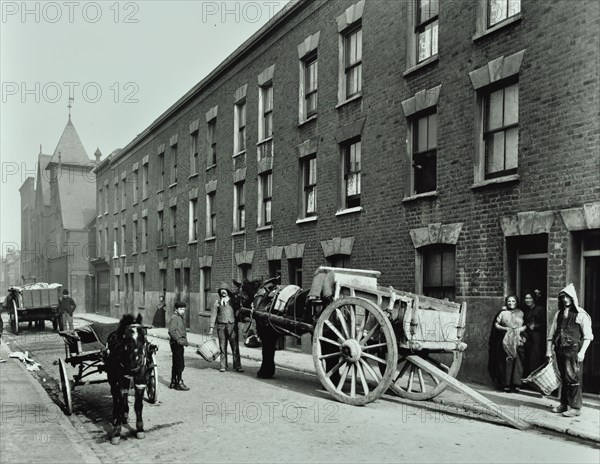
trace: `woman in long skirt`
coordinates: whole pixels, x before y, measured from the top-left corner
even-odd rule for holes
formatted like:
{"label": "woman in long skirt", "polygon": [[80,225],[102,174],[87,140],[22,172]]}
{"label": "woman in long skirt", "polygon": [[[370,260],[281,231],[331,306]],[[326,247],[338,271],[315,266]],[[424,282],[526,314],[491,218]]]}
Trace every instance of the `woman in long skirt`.
{"label": "woman in long skirt", "polygon": [[523,312],[517,306],[517,300],[516,296],[511,295],[505,298],[505,308],[499,312],[494,321],[490,337],[490,358],[488,366],[493,380],[504,388],[505,392],[513,391],[518,392],[520,389],[523,370],[524,344],[523,333],[526,329]]}

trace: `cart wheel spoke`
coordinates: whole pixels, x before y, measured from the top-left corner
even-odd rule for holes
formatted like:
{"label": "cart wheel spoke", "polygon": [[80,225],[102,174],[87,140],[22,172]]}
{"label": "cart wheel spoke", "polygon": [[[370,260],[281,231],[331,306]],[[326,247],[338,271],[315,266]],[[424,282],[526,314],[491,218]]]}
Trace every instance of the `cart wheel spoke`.
{"label": "cart wheel spoke", "polygon": [[418,377],[421,390],[421,392],[426,392],[426,387],[423,376],[422,371],[420,368],[417,368]]}
{"label": "cart wheel spoke", "polygon": [[356,339],[356,318],[355,309],[353,306],[349,306],[350,320],[350,328],[351,332],[350,334],[351,338]]}
{"label": "cart wheel spoke", "polygon": [[411,364],[411,365],[408,382],[407,390],[408,392],[412,392],[412,386],[414,378],[414,374],[415,366]]}
{"label": "cart wheel spoke", "polygon": [[381,364],[387,364],[387,361],[384,359],[370,354],[363,351],[362,356],[369,359]]}
{"label": "cart wheel spoke", "polygon": [[380,380],[380,376],[377,373],[365,360],[361,358],[359,361],[363,366],[364,367],[366,372],[367,372],[372,376],[373,380],[378,381]]}
{"label": "cart wheel spoke", "polygon": [[351,379],[350,396],[354,398],[356,395],[356,364],[352,364],[351,369]]}
{"label": "cart wheel spoke", "polygon": [[336,353],[330,353],[322,355],[319,356],[319,360],[327,359],[329,358],[336,357],[340,357],[342,353],[338,352],[334,352]]}
{"label": "cart wheel spoke", "polygon": [[318,337],[319,341],[322,341],[336,346],[341,347],[341,344],[338,342],[325,337]]}
{"label": "cart wheel spoke", "polygon": [[364,372],[361,365],[360,364],[356,364],[356,368],[358,372],[363,390],[364,394],[368,395],[370,391],[365,376]]}
{"label": "cart wheel spoke", "polygon": [[361,339],[360,338],[360,342],[361,346],[365,346],[365,345],[371,338],[379,329],[379,324],[376,324],[367,334],[366,336]]}
{"label": "cart wheel spoke", "polygon": [[368,345],[367,345],[362,348],[363,352],[367,350],[371,350],[377,348],[385,347],[388,345],[385,343],[376,343],[378,344]]}
{"label": "cart wheel spoke", "polygon": [[351,338],[350,333],[347,326],[346,321],[342,313],[339,308],[336,308],[336,314],[339,321],[341,325],[345,335],[345,339]]}
{"label": "cart wheel spoke", "polygon": [[346,363],[345,362],[344,360],[341,360],[329,371],[326,373],[326,377],[329,378],[336,372],[337,372],[342,365]]}
{"label": "cart wheel spoke", "polygon": [[346,340],[334,325],[328,320],[326,320],[325,323],[335,334],[342,342]]}
{"label": "cart wheel spoke", "polygon": [[341,376],[336,389],[340,392],[341,392],[344,385],[350,369],[350,367],[349,363],[345,363],[344,367],[343,367]]}

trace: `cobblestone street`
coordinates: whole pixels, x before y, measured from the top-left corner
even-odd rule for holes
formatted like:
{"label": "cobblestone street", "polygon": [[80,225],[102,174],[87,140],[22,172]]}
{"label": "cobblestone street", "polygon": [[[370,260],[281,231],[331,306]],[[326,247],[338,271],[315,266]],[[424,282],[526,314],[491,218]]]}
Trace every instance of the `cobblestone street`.
{"label": "cobblestone street", "polygon": [[[41,419],[47,422],[47,441],[51,440],[53,427],[72,424],[76,432],[77,442],[86,447],[102,462],[278,462],[285,461],[301,462],[598,462],[599,451],[594,446],[533,431],[522,432],[505,426],[441,410],[431,403],[416,406],[388,396],[365,407],[353,407],[332,401],[314,377],[280,369],[276,379],[267,381],[255,378],[258,364],[245,362],[245,373],[218,372],[217,363],[207,364],[190,348],[186,350],[185,382],[192,388],[188,393],[167,389],[170,378],[170,350],[165,340],[153,339],[159,346],[159,404],[144,403],[144,417],[147,437],[144,441],[133,438],[133,429],[126,427],[123,432],[124,438],[119,446],[112,446],[107,439],[111,415],[111,400],[108,383],[76,387],[74,394],[74,414],[69,418],[56,406],[46,407]],[[63,341],[48,328],[41,332],[25,329],[18,337],[8,333],[4,338],[12,350],[27,351],[43,368],[34,374],[57,406],[62,404],[58,383],[58,367],[52,363],[64,354]],[[4,414],[2,440],[9,436],[3,430],[21,419],[16,415]],[[508,447],[521,450],[537,450],[506,455]],[[27,449],[20,449],[18,459],[27,460]],[[9,389],[12,381],[2,378]],[[46,446],[40,440],[35,446]]]}

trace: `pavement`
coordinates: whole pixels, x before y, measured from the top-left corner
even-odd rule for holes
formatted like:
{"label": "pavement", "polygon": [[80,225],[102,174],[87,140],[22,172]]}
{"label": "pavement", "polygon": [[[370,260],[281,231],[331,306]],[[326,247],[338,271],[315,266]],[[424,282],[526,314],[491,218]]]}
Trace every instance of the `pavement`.
{"label": "pavement", "polygon": [[[515,419],[519,419],[538,429],[600,443],[600,395],[585,395],[583,408],[579,417],[569,418],[551,412],[551,407],[559,404],[556,398],[542,396],[540,393],[524,390],[519,393],[505,393],[481,384],[464,383],[498,405],[501,410]],[[448,389],[431,401],[443,409],[447,407],[461,410],[473,415],[494,420],[485,409],[459,392]],[[280,350],[276,352],[277,369],[285,369],[309,375],[316,376],[312,355],[289,350]],[[261,362],[261,348],[248,348],[240,342],[240,354],[243,359]],[[92,313],[76,313],[75,317],[88,322],[116,322],[118,319]],[[208,340],[208,335],[188,333],[189,346],[198,347]],[[149,335],[165,340],[169,339],[168,330],[164,328],[153,328],[148,331]],[[423,403],[402,399],[416,407]]]}
{"label": "pavement", "polygon": [[18,359],[7,359],[10,351],[7,345],[2,343],[0,347],[0,357],[8,361],[0,364],[0,397],[1,407],[0,430],[0,462],[5,463],[27,462],[32,463],[63,463],[67,462],[90,463],[100,462],[85,444],[83,444],[73,425],[60,409],[50,398],[38,381]]}

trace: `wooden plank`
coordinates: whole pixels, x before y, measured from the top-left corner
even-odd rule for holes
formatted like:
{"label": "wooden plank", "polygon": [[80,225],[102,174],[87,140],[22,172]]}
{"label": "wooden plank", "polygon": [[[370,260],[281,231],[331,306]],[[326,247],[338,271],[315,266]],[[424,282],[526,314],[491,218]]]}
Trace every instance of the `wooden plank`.
{"label": "wooden plank", "polygon": [[531,425],[521,420],[516,419],[503,412],[500,406],[485,397],[476,391],[465,385],[453,377],[447,374],[419,356],[415,355],[408,355],[407,359],[422,369],[444,381],[453,388],[481,405],[492,414],[501,418],[514,427],[521,430],[525,430],[531,427]]}

